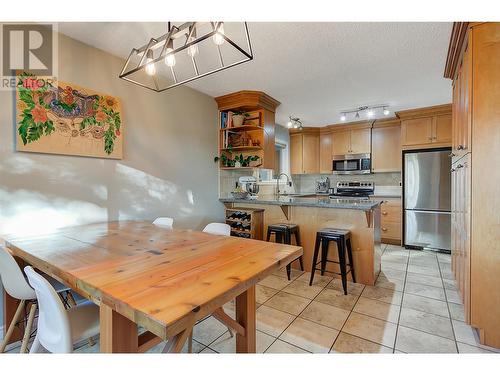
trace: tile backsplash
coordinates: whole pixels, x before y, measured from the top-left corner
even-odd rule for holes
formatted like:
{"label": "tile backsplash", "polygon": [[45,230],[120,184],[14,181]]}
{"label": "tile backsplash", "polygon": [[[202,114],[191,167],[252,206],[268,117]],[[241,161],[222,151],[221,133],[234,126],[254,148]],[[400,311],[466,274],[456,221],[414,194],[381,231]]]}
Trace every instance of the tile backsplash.
{"label": "tile backsplash", "polygon": [[377,173],[362,175],[344,175],[322,174],[292,175],[292,179],[295,186],[295,191],[303,193],[314,192],[316,188],[315,182],[321,177],[328,177],[330,180],[330,186],[334,188],[338,181],[373,181],[376,186],[400,186],[401,178],[401,172],[394,172],[392,173]]}

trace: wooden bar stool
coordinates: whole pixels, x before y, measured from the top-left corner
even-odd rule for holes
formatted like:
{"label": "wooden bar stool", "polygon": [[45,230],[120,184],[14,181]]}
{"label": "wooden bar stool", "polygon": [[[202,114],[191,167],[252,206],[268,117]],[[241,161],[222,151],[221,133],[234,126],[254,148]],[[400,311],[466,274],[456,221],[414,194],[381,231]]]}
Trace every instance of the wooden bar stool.
{"label": "wooden bar stool", "polygon": [[[314,275],[316,270],[320,270],[322,275],[324,275],[327,262],[339,264],[344,294],[347,295],[347,272],[351,273],[353,282],[356,282],[353,263],[351,242],[350,237],[350,231],[341,229],[329,228],[324,228],[317,232],[311,272],[311,276],[309,285],[312,285]],[[328,253],[330,241],[334,241],[337,245],[339,262],[328,260]],[[321,259],[318,263],[318,258],[320,246],[322,251]],[[346,250],[348,256],[349,264],[346,264]],[[316,268],[317,264],[321,264],[321,268]],[[349,266],[349,270],[347,270],[347,265]],[[331,272],[337,274],[339,273],[333,272]]]}
{"label": "wooden bar stool", "polygon": [[[295,237],[295,242],[297,246],[301,246],[299,228],[299,226],[295,224],[281,223],[276,224],[272,224],[268,226],[267,235],[266,241],[269,242],[273,233],[275,236],[275,243],[282,243],[292,245],[291,238],[293,234]],[[286,266],[287,276],[288,280],[290,280],[291,270],[291,263]],[[301,270],[304,271],[302,255],[298,258]]]}

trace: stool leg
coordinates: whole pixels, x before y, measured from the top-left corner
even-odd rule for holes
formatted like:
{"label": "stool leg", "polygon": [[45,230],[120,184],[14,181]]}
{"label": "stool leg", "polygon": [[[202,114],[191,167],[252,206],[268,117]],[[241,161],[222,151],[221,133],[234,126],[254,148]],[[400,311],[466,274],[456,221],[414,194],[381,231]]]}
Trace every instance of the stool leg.
{"label": "stool leg", "polygon": [[[298,230],[294,232],[295,236],[296,245],[299,246],[301,246],[301,244],[299,230]],[[303,256],[301,256],[300,255],[299,260],[301,271],[304,271],[303,260]]]}
{"label": "stool leg", "polygon": [[311,269],[311,275],[309,285],[311,286],[313,282],[314,276],[314,275],[316,268],[317,261],[320,245],[321,240],[320,239],[317,235],[316,237],[315,246],[314,251]]}
{"label": "stool leg", "polygon": [[349,237],[346,242],[348,258],[349,260],[350,269],[352,277],[353,282],[355,283],[356,281],[355,277],[355,273],[354,269],[352,252],[351,241]]}
{"label": "stool leg", "polygon": [[341,273],[342,283],[345,296],[346,294],[347,296],[347,276],[346,269],[345,248],[345,240],[338,240],[337,243],[339,259]]}
{"label": "stool leg", "polygon": [[321,274],[323,277],[326,268],[328,249],[329,245],[329,241],[323,238],[322,241],[322,248],[321,267]]}
{"label": "stool leg", "polygon": [[[291,243],[291,235],[289,230],[286,230],[284,233],[284,243],[290,245]],[[291,263],[290,263],[286,266],[287,276],[287,277],[290,282],[291,278]]]}

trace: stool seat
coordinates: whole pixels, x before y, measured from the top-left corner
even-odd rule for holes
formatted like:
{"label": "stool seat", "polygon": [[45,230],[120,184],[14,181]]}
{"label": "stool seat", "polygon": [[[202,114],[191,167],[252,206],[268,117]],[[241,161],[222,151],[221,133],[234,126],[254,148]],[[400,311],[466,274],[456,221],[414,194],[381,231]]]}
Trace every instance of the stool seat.
{"label": "stool seat", "polygon": [[[295,224],[291,223],[277,223],[268,225],[267,236],[267,241],[269,242],[272,235],[275,235],[275,242],[280,243],[291,245],[292,241],[291,239],[293,234],[295,237],[295,242],[297,246],[301,246],[300,239],[299,226]],[[287,277],[290,281],[291,269],[291,263],[286,265]],[[301,270],[304,271],[302,255],[298,258]]]}
{"label": "stool seat", "polygon": [[[350,231],[345,229],[333,228],[323,228],[317,232],[310,279],[309,285],[312,285],[315,271],[320,270],[323,276],[326,269],[326,262],[339,264],[344,294],[347,295],[347,273],[351,273],[353,282],[356,282],[355,277],[351,244]],[[329,242],[331,241],[335,242],[337,246],[339,262],[328,259]],[[320,248],[321,247],[321,259],[318,263],[318,257]],[[321,263],[321,268],[317,270],[316,266]],[[349,263],[346,262],[346,251],[348,257]],[[347,270],[347,266],[349,266],[349,270]]]}

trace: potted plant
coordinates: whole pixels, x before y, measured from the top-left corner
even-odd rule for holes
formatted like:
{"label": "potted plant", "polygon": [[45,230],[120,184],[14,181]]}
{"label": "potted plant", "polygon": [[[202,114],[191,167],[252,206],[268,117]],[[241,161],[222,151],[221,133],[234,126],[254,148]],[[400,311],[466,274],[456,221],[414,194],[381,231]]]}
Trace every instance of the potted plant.
{"label": "potted plant", "polygon": [[[226,152],[222,153],[220,157],[218,156],[214,157],[214,162],[216,163],[220,161],[222,162],[222,166],[225,167],[235,167],[236,162],[235,158],[233,161],[232,156],[232,146],[229,146]],[[226,153],[230,155],[226,155],[226,154]]]}
{"label": "potted plant", "polygon": [[249,113],[242,111],[234,111],[232,115],[232,119],[233,127],[237,127],[242,126],[245,119],[246,118],[250,116]]}

